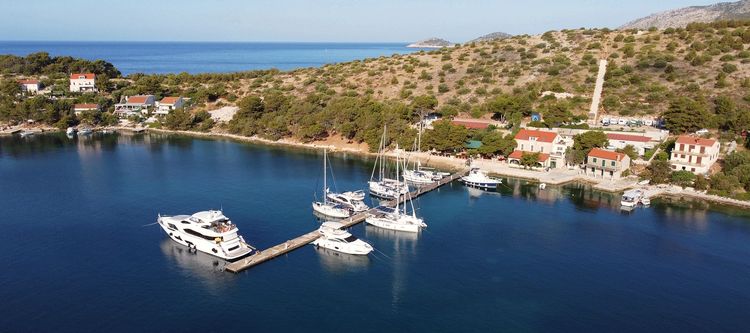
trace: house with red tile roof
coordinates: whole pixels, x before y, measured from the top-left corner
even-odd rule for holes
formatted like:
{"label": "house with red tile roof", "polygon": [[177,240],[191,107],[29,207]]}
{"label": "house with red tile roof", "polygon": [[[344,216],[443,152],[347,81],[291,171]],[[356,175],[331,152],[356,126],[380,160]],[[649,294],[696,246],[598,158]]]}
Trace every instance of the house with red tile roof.
{"label": "house with red tile roof", "polygon": [[586,161],[586,174],[593,177],[613,180],[621,178],[622,174],[625,170],[629,169],[631,160],[629,156],[623,153],[598,148],[594,148],[588,153]]}
{"label": "house with red tile roof", "polygon": [[616,133],[607,133],[607,136],[609,144],[608,148],[613,150],[618,149],[622,149],[629,145],[634,147],[639,156],[643,156],[647,150],[654,149],[655,146],[650,137],[643,135],[639,135]]}
{"label": "house with red tile roof", "polygon": [[157,102],[157,109],[155,113],[163,115],[169,114],[173,110],[180,108],[184,106],[184,101],[182,97],[164,97],[161,101]]}
{"label": "house with red tile roof", "polygon": [[720,144],[718,140],[686,135],[681,135],[676,141],[670,157],[670,162],[674,171],[689,171],[698,174],[707,174],[712,166],[718,159],[720,151]]}
{"label": "house with red tile roof", "polygon": [[36,94],[41,90],[41,86],[38,80],[34,79],[21,79],[23,80],[18,80],[18,82],[20,86],[23,93],[32,94]]}
{"label": "house with red tile roof", "polygon": [[566,166],[565,153],[568,146],[567,142],[561,138],[557,132],[546,131],[531,129],[521,129],[514,138],[517,144],[516,149],[513,153],[508,156],[509,163],[518,165],[522,156],[526,153],[540,153],[540,166],[546,168],[561,168]]}
{"label": "house with red tile roof", "polygon": [[114,114],[120,117],[126,117],[134,115],[145,115],[149,110],[155,106],[155,95],[134,95],[136,96],[124,97],[121,99],[121,103],[115,104],[115,109]]}
{"label": "house with red tile roof", "polygon": [[69,76],[70,84],[69,88],[71,92],[96,92],[97,90],[95,85],[96,75],[92,73],[74,73]]}

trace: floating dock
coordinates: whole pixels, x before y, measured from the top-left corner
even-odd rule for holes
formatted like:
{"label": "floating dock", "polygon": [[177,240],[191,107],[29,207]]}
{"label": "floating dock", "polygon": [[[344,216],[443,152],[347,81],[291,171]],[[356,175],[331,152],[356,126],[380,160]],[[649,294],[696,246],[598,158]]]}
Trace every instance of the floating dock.
{"label": "floating dock", "polygon": [[[288,253],[310,243],[320,237],[319,232],[316,230],[263,250],[258,250],[254,254],[240,260],[230,263],[225,266],[225,270],[235,273],[240,272],[277,257]],[[413,191],[410,192],[410,198],[416,198],[426,193],[430,192],[458,179],[462,176],[466,174],[466,170],[445,177],[436,182],[418,187]],[[352,216],[341,221],[345,228],[351,227],[364,221],[368,215],[376,213],[376,207],[369,210]],[[384,202],[382,206],[394,207],[396,203],[395,199],[390,201]],[[398,200],[402,203],[405,200],[406,196]]]}

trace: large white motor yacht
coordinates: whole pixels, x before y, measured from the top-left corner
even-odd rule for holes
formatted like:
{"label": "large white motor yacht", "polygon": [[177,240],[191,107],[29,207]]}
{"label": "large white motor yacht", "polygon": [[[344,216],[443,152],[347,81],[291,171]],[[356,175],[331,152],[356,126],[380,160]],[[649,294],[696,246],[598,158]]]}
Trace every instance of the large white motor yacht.
{"label": "large white motor yacht", "polygon": [[484,189],[495,189],[500,183],[501,185],[501,180],[496,178],[490,177],[482,170],[478,168],[472,168],[469,173],[469,174],[460,178],[462,182],[468,186],[478,187]]}
{"label": "large white motor yacht", "polygon": [[342,193],[338,193],[328,192],[327,195],[328,200],[348,207],[355,212],[360,212],[368,210],[369,208],[364,202],[364,198],[365,196],[363,191],[359,190],[360,191],[350,191]]}
{"label": "large white motor yacht", "polygon": [[318,230],[321,236],[310,244],[317,246],[348,254],[357,255],[366,255],[373,251],[373,247],[369,244],[359,239],[348,232],[342,229],[343,225],[337,222],[324,222]]}
{"label": "large white motor yacht", "polygon": [[227,260],[236,260],[250,254],[253,250],[238,233],[238,228],[221,211],[210,210],[198,212],[192,215],[177,215],[173,216],[159,215],[157,222],[172,240],[193,249]]}
{"label": "large white motor yacht", "polygon": [[641,190],[635,189],[636,190],[631,190],[624,192],[624,193],[621,200],[621,207],[636,207],[641,200],[643,196],[643,192]]}

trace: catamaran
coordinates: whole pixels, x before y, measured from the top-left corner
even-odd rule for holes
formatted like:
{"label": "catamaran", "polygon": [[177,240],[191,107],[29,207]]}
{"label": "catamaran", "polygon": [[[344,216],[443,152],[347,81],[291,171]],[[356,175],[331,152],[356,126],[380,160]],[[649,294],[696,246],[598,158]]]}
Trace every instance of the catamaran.
{"label": "catamaran", "polygon": [[324,150],[323,165],[323,189],[324,193],[322,202],[318,201],[314,201],[312,204],[313,211],[326,217],[328,217],[341,219],[350,217],[352,213],[352,209],[351,209],[345,205],[328,200],[327,173],[327,150]]}
{"label": "catamaran", "polygon": [[[402,182],[397,179],[390,179],[385,177],[385,171],[386,167],[384,154],[385,152],[387,127],[384,127],[384,132],[380,142],[379,152],[376,159],[370,181],[368,183],[370,194],[376,197],[389,200],[392,200],[405,194],[409,191],[407,184]],[[378,171],[378,179],[375,178],[376,171]]]}
{"label": "catamaran", "polygon": [[[408,215],[405,201],[403,205],[403,212],[399,210],[399,204],[400,200],[396,200],[396,204],[395,208],[382,207],[378,207],[377,212],[373,214],[368,214],[365,220],[366,223],[374,226],[386,229],[409,232],[417,232],[422,228],[427,226],[421,218],[416,217],[414,206],[409,193],[407,192],[405,200],[411,204],[412,213]],[[396,173],[398,178],[398,168],[399,162],[397,156],[397,164]]]}
{"label": "catamaran", "polygon": [[238,229],[221,211],[210,210],[196,213],[192,215],[178,215],[172,216],[158,215],[157,222],[172,240],[187,247],[192,250],[196,250],[227,260],[236,260],[248,255],[254,250],[238,233]]}
{"label": "catamaran", "polygon": [[343,224],[336,222],[324,222],[318,230],[320,237],[311,243],[313,245],[348,254],[357,255],[366,255],[373,251],[373,247],[369,244],[359,239],[343,229]]}

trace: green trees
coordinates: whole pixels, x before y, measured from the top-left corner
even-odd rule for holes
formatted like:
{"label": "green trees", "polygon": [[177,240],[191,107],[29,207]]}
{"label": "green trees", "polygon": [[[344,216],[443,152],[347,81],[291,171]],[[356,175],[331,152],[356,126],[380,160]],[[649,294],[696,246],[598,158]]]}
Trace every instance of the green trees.
{"label": "green trees", "polygon": [[571,164],[580,164],[584,162],[589,152],[594,148],[600,148],[608,146],[608,140],[606,134],[601,131],[589,131],[576,135],[574,138],[574,143],[567,158]]}
{"label": "green trees", "polygon": [[425,131],[422,140],[423,145],[428,149],[434,149],[441,152],[454,152],[463,148],[468,136],[468,131],[465,127],[453,124],[447,120],[441,120],[433,123],[433,129]]}
{"label": "green trees", "polygon": [[680,186],[684,188],[687,187],[692,186],[696,176],[692,172],[680,170],[681,171],[676,171],[671,174],[671,182],[676,185]]}
{"label": "green trees", "polygon": [[110,63],[102,60],[91,61],[67,56],[51,57],[45,52],[38,52],[22,57],[11,55],[0,55],[0,73],[7,74],[42,75],[66,74],[77,72],[87,72],[94,73],[98,75],[105,75],[111,78],[121,77],[121,73]]}
{"label": "green trees", "polygon": [[524,166],[524,168],[529,168],[536,167],[539,162],[540,153],[530,153],[524,152],[520,160],[520,165]]}
{"label": "green trees", "polygon": [[709,115],[704,104],[686,97],[678,97],[670,102],[669,108],[662,115],[665,122],[665,126],[669,131],[677,134],[694,132],[702,128],[706,127]]}
{"label": "green trees", "polygon": [[492,131],[486,134],[481,141],[483,145],[477,149],[478,153],[487,156],[493,155],[500,154],[507,156],[515,149],[517,144],[514,138],[511,134],[504,136],[499,132]]}
{"label": "green trees", "polygon": [[653,160],[647,168],[648,173],[648,177],[652,184],[662,184],[669,183],[671,179],[672,172],[670,163],[668,161],[658,160]]}

